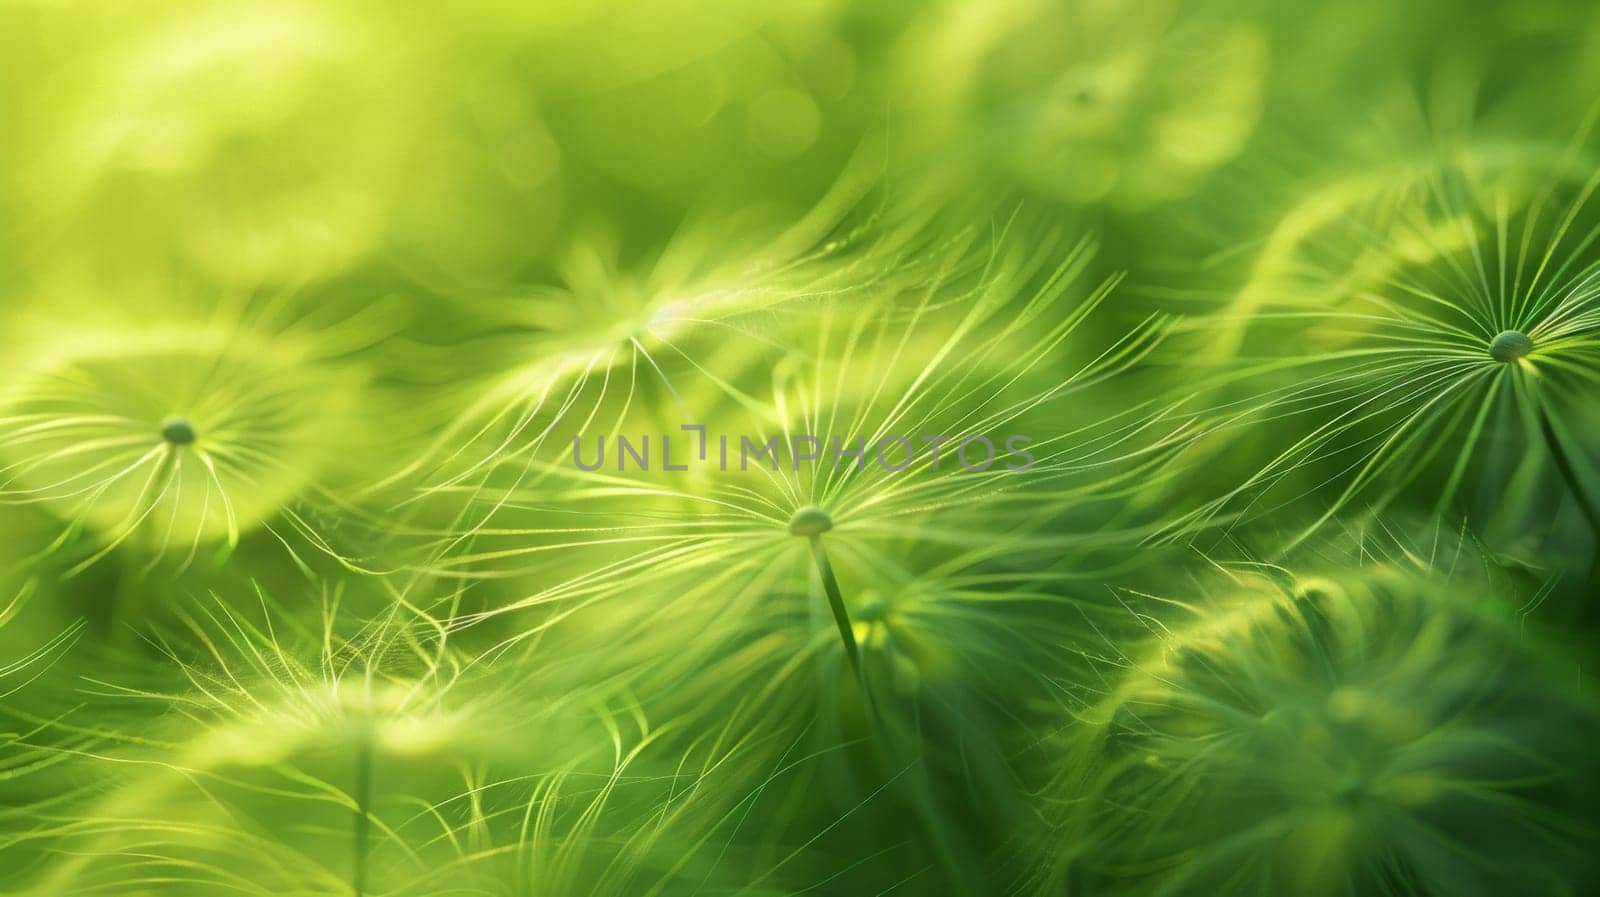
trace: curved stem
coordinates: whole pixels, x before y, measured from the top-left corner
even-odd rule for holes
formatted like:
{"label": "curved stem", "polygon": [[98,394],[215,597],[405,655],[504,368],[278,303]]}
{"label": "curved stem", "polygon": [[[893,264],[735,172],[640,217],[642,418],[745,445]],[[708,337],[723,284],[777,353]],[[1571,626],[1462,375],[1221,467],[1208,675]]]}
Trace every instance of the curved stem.
{"label": "curved stem", "polygon": [[1584,485],[1575,465],[1558,436],[1546,408],[1540,407],[1540,429],[1547,448],[1562,479],[1588,523],[1594,543],[1588,581],[1591,585],[1600,584],[1600,511]]}
{"label": "curved stem", "polygon": [[808,537],[813,560],[818,572],[851,667],[859,680],[862,676],[862,670],[859,647],[855,638],[854,630],[838,584],[819,534],[813,534]]}
{"label": "curved stem", "polygon": [[913,756],[907,760],[892,725],[879,717],[879,709],[872,695],[862,662],[852,623],[820,534],[808,535],[813,560],[818,572],[851,667],[856,676],[870,722],[868,728],[872,743],[881,760],[893,765],[905,765],[911,773],[903,790],[926,834],[938,862],[955,892],[965,897],[985,893],[974,880],[965,859],[966,853],[959,839],[947,824],[935,798],[919,744],[910,752]]}
{"label": "curved stem", "polygon": [[1589,496],[1578,475],[1576,468],[1556,434],[1547,412],[1541,409],[1540,420],[1542,435],[1565,484],[1572,493],[1580,509],[1586,518],[1596,538],[1600,540],[1600,510]]}

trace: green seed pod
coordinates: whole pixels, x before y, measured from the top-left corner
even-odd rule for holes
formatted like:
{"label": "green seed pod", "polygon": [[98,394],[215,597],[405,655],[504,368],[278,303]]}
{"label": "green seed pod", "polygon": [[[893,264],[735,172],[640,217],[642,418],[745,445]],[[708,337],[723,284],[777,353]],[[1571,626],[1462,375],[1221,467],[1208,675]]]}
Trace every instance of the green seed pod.
{"label": "green seed pod", "polygon": [[791,515],[788,526],[789,533],[796,536],[807,537],[816,536],[833,529],[833,521],[827,512],[821,508],[809,505],[798,509]]}
{"label": "green seed pod", "polygon": [[1513,330],[1508,330],[1500,333],[1491,340],[1489,347],[1489,354],[1498,362],[1511,363],[1526,357],[1535,347],[1531,339],[1521,332]]}

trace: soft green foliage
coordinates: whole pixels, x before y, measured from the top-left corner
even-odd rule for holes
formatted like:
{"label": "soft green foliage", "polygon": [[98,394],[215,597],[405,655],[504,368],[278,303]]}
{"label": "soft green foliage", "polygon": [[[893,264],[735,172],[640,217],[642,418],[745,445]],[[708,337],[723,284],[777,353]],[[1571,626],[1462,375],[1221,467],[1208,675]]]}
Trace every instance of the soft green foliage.
{"label": "soft green foliage", "polygon": [[402,4],[365,0],[0,0],[0,775],[0,895],[463,897],[882,895],[1150,897],[1577,897],[1600,888],[1600,703],[1590,669],[1600,605],[1600,14],[1578,2],[1091,0],[624,0]]}

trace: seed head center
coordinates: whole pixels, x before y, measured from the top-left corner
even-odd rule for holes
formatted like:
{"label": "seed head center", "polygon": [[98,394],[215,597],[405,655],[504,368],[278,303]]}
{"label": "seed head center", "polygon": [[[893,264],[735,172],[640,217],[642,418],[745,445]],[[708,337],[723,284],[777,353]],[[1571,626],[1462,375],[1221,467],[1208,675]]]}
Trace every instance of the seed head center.
{"label": "seed head center", "polygon": [[197,434],[192,424],[185,418],[181,416],[172,416],[163,421],[160,431],[163,439],[168,443],[179,446],[188,445],[196,441]]}
{"label": "seed head center", "polygon": [[797,509],[792,515],[788,525],[790,535],[805,537],[819,535],[832,529],[833,523],[830,515],[822,508],[808,505]]}
{"label": "seed head center", "polygon": [[1522,332],[1514,330],[1508,330],[1500,333],[1494,337],[1489,346],[1489,354],[1494,360],[1504,363],[1511,363],[1519,360],[1528,355],[1534,347],[1532,340]]}

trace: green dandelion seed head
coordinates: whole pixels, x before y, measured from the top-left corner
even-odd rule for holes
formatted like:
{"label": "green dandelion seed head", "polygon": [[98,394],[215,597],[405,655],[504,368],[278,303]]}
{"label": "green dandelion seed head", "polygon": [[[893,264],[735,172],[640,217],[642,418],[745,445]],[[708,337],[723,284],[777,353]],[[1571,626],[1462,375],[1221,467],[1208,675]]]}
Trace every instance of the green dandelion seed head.
{"label": "green dandelion seed head", "polygon": [[[1562,861],[1561,821],[1574,813],[1572,794],[1584,781],[1563,775],[1581,763],[1587,749],[1573,735],[1596,721],[1596,708],[1497,607],[1494,596],[1379,565],[1368,571],[1337,573],[1306,587],[1269,585],[1209,610],[1151,646],[1094,717],[1073,776],[1067,874],[1094,893],[1288,893],[1314,895],[1387,892],[1384,883],[1414,876],[1429,893],[1556,892],[1578,872]],[[1436,845],[1450,843],[1474,854],[1513,845],[1530,859],[1508,874],[1536,876],[1537,883],[1504,881],[1492,890],[1458,890],[1455,866],[1437,861]]]}
{"label": "green dandelion seed head", "polygon": [[[1276,435],[1261,444],[1290,447],[1277,458],[1263,453],[1237,495],[1259,510],[1321,490],[1328,518],[1355,502],[1381,504],[1402,494],[1438,508],[1464,507],[1472,526],[1500,552],[1519,551],[1498,521],[1551,514],[1514,466],[1530,455],[1588,455],[1594,450],[1593,428],[1586,421],[1600,349],[1600,292],[1594,289],[1597,267],[1590,236],[1600,224],[1600,204],[1587,184],[1594,166],[1574,163],[1549,148],[1468,146],[1455,159],[1423,155],[1380,164],[1311,193],[1282,219],[1226,313],[1211,321],[1195,351],[1213,353],[1220,367],[1218,398],[1234,399],[1234,384],[1243,384]],[[1540,362],[1540,389],[1511,388],[1486,372],[1535,356]],[[1561,470],[1562,461],[1541,472],[1581,498],[1588,489]]]}
{"label": "green dandelion seed head", "polygon": [[37,361],[0,404],[6,413],[0,432],[5,474],[0,480],[0,495],[38,506],[95,532],[109,545],[124,544],[181,552],[251,531],[345,461],[346,440],[366,431],[355,424],[365,382],[346,370],[316,363],[285,341],[271,343],[248,334],[175,327],[109,336],[85,334]]}
{"label": "green dandelion seed head", "polygon": [[[610,753],[601,715],[589,706],[557,699],[580,684],[564,678],[557,692],[543,690],[560,676],[544,666],[539,677],[507,679],[505,669],[479,676],[463,654],[410,657],[395,649],[414,635],[398,624],[392,632],[348,631],[324,595],[328,624],[295,640],[260,630],[219,597],[209,612],[226,615],[225,622],[194,622],[195,635],[221,642],[192,662],[174,660],[195,690],[124,696],[123,708],[184,706],[185,711],[149,723],[162,736],[158,744],[107,733],[107,749],[140,761],[133,775],[100,758],[82,758],[73,772],[96,784],[89,808],[111,823],[49,834],[68,858],[46,870],[31,893],[68,893],[158,870],[188,869],[184,893],[214,893],[241,876],[274,893],[359,893],[430,894],[458,890],[464,866],[489,873],[502,848],[483,852],[450,836],[458,822],[448,814],[471,799],[472,824],[495,844],[546,845],[571,850],[560,877],[586,882],[572,893],[634,893],[622,885],[587,887],[596,878],[577,875],[577,865],[595,862],[586,837],[600,824],[612,831],[636,825],[629,800],[656,807],[662,786],[624,784],[597,799],[561,786],[564,775],[611,777],[644,765],[644,760],[617,761]],[[551,799],[537,828],[521,825],[529,782]],[[185,836],[141,844],[147,832],[180,829]],[[257,597],[276,619],[286,607],[264,592]],[[237,821],[261,819],[271,835]],[[686,842],[702,832],[678,829]],[[629,730],[616,730],[617,737],[640,738]]]}

